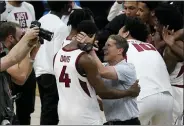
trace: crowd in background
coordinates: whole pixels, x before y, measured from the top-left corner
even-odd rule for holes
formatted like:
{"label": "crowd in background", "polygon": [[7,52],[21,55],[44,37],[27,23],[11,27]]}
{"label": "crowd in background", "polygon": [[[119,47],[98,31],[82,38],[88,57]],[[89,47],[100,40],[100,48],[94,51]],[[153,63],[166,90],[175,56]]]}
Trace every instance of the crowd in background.
{"label": "crowd in background", "polygon": [[[172,91],[168,90],[174,99],[173,104],[166,114],[171,114],[173,120],[167,120],[170,117],[165,116],[165,119],[158,114],[160,112],[152,112],[155,111],[161,111],[164,107],[164,105],[157,106],[161,109],[155,108],[150,108],[154,106],[149,104],[151,98],[147,101],[144,99],[150,96],[150,94],[140,94],[139,100],[145,100],[139,111],[140,112],[139,119],[142,125],[155,124],[161,124],[165,121],[169,124],[170,123],[175,124],[178,119],[183,115],[183,73],[184,69],[183,62],[184,58],[183,53],[183,47],[184,39],[182,35],[183,33],[183,23],[184,11],[183,13],[184,1],[125,1],[121,1],[72,1],[70,4],[70,8],[64,4],[59,8],[57,3],[46,1],[29,1],[25,2],[19,1],[10,1],[6,2],[6,9],[0,16],[1,21],[5,20],[9,22],[15,22],[15,24],[2,24],[0,27],[0,41],[5,42],[4,45],[8,53],[21,39],[27,28],[31,26],[31,22],[37,20],[41,23],[41,27],[54,33],[54,39],[50,42],[44,40],[44,44],[37,48],[33,48],[31,55],[27,55],[21,62],[8,69],[7,72],[13,79],[13,83],[11,87],[12,95],[21,94],[20,97],[16,101],[16,122],[13,124],[30,125],[31,115],[34,111],[35,103],[35,98],[36,84],[38,84],[41,102],[41,110],[40,125],[57,125],[59,120],[57,107],[59,98],[54,73],[52,69],[53,61],[54,56],[63,45],[60,41],[68,40],[66,38],[72,34],[72,28],[83,20],[91,19],[87,16],[92,16],[98,30],[96,34],[96,40],[99,40],[97,54],[101,61],[103,61],[104,55],[103,48],[110,35],[115,34],[119,34],[125,24],[131,31],[131,36],[135,36],[135,39],[149,43],[159,52],[165,62],[167,70],[170,76],[170,82],[172,86]],[[129,17],[138,18],[141,22],[137,21],[138,25],[134,24],[136,21],[128,24]],[[150,33],[145,40],[143,36],[147,34],[146,32]],[[137,28],[143,31],[144,32],[135,32]],[[75,9],[80,9],[84,11],[79,11],[75,13]],[[156,93],[162,93],[158,88]],[[32,58],[33,62],[30,62],[30,57]],[[146,28],[140,23],[142,22],[146,27]],[[81,12],[85,15],[83,18]],[[154,94],[156,92],[152,91],[150,92]],[[126,34],[121,35],[126,37]]]}

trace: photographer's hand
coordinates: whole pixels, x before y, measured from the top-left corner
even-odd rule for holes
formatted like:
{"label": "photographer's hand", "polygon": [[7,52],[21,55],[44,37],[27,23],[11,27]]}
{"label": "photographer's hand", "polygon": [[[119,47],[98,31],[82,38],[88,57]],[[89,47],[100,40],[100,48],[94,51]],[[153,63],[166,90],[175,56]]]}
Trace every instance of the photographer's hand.
{"label": "photographer's hand", "polygon": [[28,42],[28,46],[31,47],[37,43],[38,42],[33,39],[37,39],[37,38],[39,34],[39,28],[37,27],[33,27],[35,28],[27,29],[27,30],[24,36],[23,35],[23,39],[26,39]]}

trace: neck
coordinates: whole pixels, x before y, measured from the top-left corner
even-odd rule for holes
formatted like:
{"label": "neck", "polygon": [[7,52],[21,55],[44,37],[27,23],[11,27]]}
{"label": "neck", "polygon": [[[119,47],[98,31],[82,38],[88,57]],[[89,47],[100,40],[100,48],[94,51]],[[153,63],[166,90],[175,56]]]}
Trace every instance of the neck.
{"label": "neck", "polygon": [[15,7],[20,7],[21,5],[21,3],[17,3],[16,1],[8,1],[9,4]]}
{"label": "neck", "polygon": [[68,37],[66,38],[70,39],[74,38],[73,37],[77,35],[78,32],[76,30],[72,29]]}
{"label": "neck", "polygon": [[70,44],[66,45],[64,48],[68,50],[78,49],[78,42],[76,40],[72,40]]}
{"label": "neck", "polygon": [[119,56],[115,58],[115,60],[107,62],[109,63],[109,65],[113,66],[117,64],[123,60],[124,60],[124,57],[123,56]]}

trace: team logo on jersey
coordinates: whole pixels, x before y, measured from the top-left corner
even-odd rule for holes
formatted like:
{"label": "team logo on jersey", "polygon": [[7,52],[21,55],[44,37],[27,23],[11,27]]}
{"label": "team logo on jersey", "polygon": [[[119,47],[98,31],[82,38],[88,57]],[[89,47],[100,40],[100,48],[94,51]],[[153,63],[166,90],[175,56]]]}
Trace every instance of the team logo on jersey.
{"label": "team logo on jersey", "polygon": [[19,21],[19,25],[23,28],[27,28],[27,24],[26,20],[28,20],[28,16],[26,12],[16,12],[18,13],[14,13],[15,19],[17,21]]}

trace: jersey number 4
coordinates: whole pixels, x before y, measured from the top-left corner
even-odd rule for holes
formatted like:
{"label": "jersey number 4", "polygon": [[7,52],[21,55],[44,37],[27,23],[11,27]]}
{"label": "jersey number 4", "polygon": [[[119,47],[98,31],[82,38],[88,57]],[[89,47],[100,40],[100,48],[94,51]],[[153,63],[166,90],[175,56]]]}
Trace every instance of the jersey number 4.
{"label": "jersey number 4", "polygon": [[156,50],[153,45],[146,43],[144,44],[133,44],[133,46],[138,50],[136,51],[141,52],[145,50],[152,50],[156,51]]}
{"label": "jersey number 4", "polygon": [[71,79],[69,77],[68,73],[66,73],[66,68],[68,67],[64,66],[63,67],[59,78],[59,82],[61,82],[65,84],[65,87],[70,87]]}

